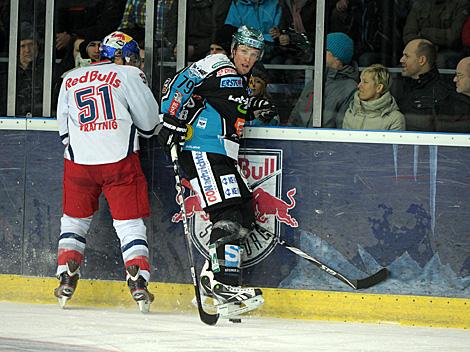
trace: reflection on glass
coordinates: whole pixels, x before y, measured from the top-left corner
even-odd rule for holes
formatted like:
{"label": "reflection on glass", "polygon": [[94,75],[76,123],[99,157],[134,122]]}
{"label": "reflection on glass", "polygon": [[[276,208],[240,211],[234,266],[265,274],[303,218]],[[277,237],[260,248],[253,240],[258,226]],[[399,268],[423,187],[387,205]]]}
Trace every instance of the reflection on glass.
{"label": "reflection on glass", "polygon": [[[466,99],[457,89],[452,81],[457,64],[470,50],[467,51],[470,34],[469,6],[467,1],[429,1],[425,0],[409,1],[377,1],[334,0],[325,2],[325,34],[342,33],[350,37],[353,43],[351,66],[358,64],[359,72],[374,64],[380,64],[387,67],[393,78],[390,91],[397,103],[399,109],[405,116],[407,130],[435,132],[470,132],[470,113]],[[323,97],[315,95],[313,91],[313,83],[307,84],[290,116],[289,124],[294,126],[311,127],[311,110],[314,102],[323,99],[322,127],[341,128],[345,110],[352,107],[353,101],[345,99],[346,103],[335,101],[335,97],[331,96],[331,74],[336,69],[331,67],[331,56],[340,60],[345,50],[349,51],[350,46],[339,45],[336,49],[325,51],[326,74]],[[418,38],[425,39],[428,44],[415,45]],[[337,103],[333,112],[328,107],[332,103]],[[431,19],[427,22],[420,20],[423,15]],[[444,32],[449,33],[445,37],[438,34]],[[352,89],[350,93],[354,95],[356,89]],[[284,2],[293,5],[292,1]]]}
{"label": "reflection on glass", "polygon": [[38,39],[34,36],[32,25],[28,22],[22,22],[20,26],[19,37],[19,52],[17,64],[18,64],[17,70],[16,87],[17,94],[16,99],[16,116],[41,116],[42,112],[42,91],[43,61],[39,54],[39,44]]}

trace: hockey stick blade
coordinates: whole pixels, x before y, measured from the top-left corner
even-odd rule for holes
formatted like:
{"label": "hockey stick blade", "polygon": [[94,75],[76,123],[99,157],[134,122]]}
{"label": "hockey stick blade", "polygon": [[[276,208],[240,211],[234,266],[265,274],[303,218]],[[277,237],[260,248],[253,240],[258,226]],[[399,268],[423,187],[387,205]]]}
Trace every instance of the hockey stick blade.
{"label": "hockey stick blade", "polygon": [[278,243],[286,248],[292,252],[298,255],[312,263],[327,273],[348,285],[354,289],[362,289],[370,287],[379,283],[386,279],[388,276],[388,270],[385,268],[383,268],[374,274],[368,277],[362,279],[354,280],[347,277],[323,263],[317,259],[309,255],[297,248],[289,244],[282,240],[278,239]]}
{"label": "hockey stick blade", "polygon": [[[194,257],[191,238],[187,218],[185,204],[184,205],[184,198],[180,205],[181,209],[182,217],[182,221],[184,230],[185,242],[187,248],[189,263],[190,261],[190,269],[197,302],[198,309],[200,320],[204,323],[211,326],[216,324],[219,318],[219,314],[210,314],[204,311],[202,304],[200,293],[200,289],[198,279],[195,270]],[[181,180],[180,173],[180,169],[177,150],[175,145],[171,149],[171,158],[173,166],[175,178],[175,182],[177,187],[183,197],[183,186]]]}
{"label": "hockey stick blade", "polygon": [[389,272],[386,268],[382,268],[374,274],[368,277],[361,279],[351,281],[354,283],[355,289],[363,289],[368,288],[377,284],[387,279]]}
{"label": "hockey stick blade", "polygon": [[339,280],[348,285],[354,289],[362,289],[370,287],[375,285],[385,280],[388,276],[388,270],[385,268],[380,269],[379,271],[365,278],[356,280],[351,279],[336,271],[322,262],[316,258],[304,252],[298,248],[290,244],[285,241],[278,238],[273,233],[268,230],[257,224],[255,226],[257,230],[269,236],[277,238],[278,244],[286,248],[295,254],[303,258],[312,263],[325,272]]}
{"label": "hockey stick blade", "polygon": [[193,266],[191,268],[191,272],[193,280],[193,284],[195,289],[195,294],[200,320],[204,323],[211,326],[215,325],[218,321],[219,317],[219,314],[210,314],[203,310],[203,304],[201,300],[200,290],[195,273],[195,270]]}

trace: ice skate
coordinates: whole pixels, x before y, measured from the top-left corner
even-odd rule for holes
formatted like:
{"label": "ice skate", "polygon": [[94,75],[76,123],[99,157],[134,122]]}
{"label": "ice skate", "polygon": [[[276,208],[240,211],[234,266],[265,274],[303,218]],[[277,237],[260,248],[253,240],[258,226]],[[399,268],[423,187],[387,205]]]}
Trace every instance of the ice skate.
{"label": "ice skate", "polygon": [[60,281],[59,287],[55,288],[54,294],[58,299],[59,307],[64,308],[67,302],[72,296],[77,286],[78,281],[79,277],[79,264],[73,260],[69,260],[66,264],[68,270],[64,272],[58,277]]}
{"label": "ice skate", "polygon": [[216,301],[218,301],[217,310],[221,317],[232,318],[255,309],[262,305],[264,301],[261,290],[257,288],[246,288],[238,286],[231,286],[214,280],[213,293]]}
{"label": "ice skate", "polygon": [[136,264],[131,266],[127,267],[127,271],[128,275],[127,283],[133,298],[139,306],[139,310],[143,313],[149,313],[150,304],[154,301],[154,295],[148,291],[147,286],[147,282],[140,274],[140,269]]}
{"label": "ice skate", "polygon": [[[248,312],[257,308],[264,303],[261,290],[257,288],[247,288],[225,284],[215,280],[212,272],[209,268],[207,260],[202,270],[200,279],[201,295],[201,301],[203,297],[207,302],[207,298],[213,298],[213,308],[215,308],[222,318],[234,318],[241,314]],[[206,307],[210,309],[210,305],[206,303]]]}

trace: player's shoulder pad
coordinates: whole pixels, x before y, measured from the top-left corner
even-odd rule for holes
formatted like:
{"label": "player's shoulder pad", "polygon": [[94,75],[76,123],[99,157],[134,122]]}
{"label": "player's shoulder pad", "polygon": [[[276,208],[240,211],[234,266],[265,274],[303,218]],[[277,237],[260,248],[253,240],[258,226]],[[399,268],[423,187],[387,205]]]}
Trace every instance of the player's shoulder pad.
{"label": "player's shoulder pad", "polygon": [[235,69],[235,65],[232,62],[226,55],[222,54],[212,54],[214,55],[209,55],[202,59],[194,63],[190,66],[188,70],[190,75],[193,75],[197,77],[204,78],[211,74],[213,72],[217,70],[222,67],[232,68]]}
{"label": "player's shoulder pad", "polygon": [[148,85],[148,82],[146,76],[142,70],[141,69],[134,66],[126,65],[117,65],[118,67],[124,71],[129,75],[137,77],[141,77],[140,78],[145,85]]}
{"label": "player's shoulder pad", "polygon": [[[64,72],[61,76],[62,79],[65,79],[66,76],[72,73],[74,73],[74,72],[83,68],[83,66],[78,66],[76,67],[74,67]],[[88,67],[86,66],[84,66],[84,67]]]}

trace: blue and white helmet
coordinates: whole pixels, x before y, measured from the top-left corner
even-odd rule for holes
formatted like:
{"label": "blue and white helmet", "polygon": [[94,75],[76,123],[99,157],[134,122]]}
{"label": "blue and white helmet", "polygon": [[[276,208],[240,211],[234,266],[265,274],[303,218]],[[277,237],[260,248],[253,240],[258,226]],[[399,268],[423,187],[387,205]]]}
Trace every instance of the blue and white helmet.
{"label": "blue and white helmet", "polygon": [[100,48],[100,55],[101,59],[108,59],[113,61],[117,58],[122,58],[126,64],[130,64],[137,67],[140,63],[140,49],[137,42],[130,36],[124,33],[117,31],[115,31],[104,38]]}
{"label": "blue and white helmet", "polygon": [[242,25],[233,36],[231,48],[232,50],[239,45],[245,45],[249,47],[261,50],[260,58],[262,57],[264,50],[265,45],[264,42],[264,37],[261,31],[253,27]]}

